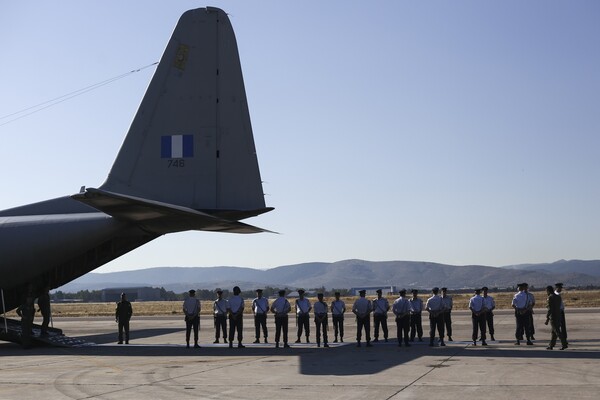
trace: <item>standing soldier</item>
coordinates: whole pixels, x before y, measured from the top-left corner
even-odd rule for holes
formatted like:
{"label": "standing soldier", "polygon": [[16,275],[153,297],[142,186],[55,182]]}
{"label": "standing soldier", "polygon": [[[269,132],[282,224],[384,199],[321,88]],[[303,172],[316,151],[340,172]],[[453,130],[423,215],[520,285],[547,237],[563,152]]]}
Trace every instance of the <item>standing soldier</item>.
{"label": "standing soldier", "polygon": [[275,314],[275,326],[276,332],[275,336],[276,348],[279,348],[281,333],[283,330],[283,336],[284,348],[288,348],[288,314],[291,310],[291,305],[285,297],[285,290],[278,291],[279,297],[275,300],[271,306],[271,312]]}
{"label": "standing soldier", "polygon": [[183,307],[183,311],[185,315],[186,327],[186,347],[189,348],[190,346],[190,336],[192,328],[194,332],[194,347],[199,348],[198,342],[199,324],[200,320],[199,316],[201,308],[200,302],[195,296],[195,290],[191,289],[188,293],[189,293],[189,297],[184,300]]}
{"label": "standing soldier", "polygon": [[323,334],[323,339],[324,347],[329,347],[327,334],[328,328],[327,308],[327,304],[323,300],[323,293],[318,293],[318,301],[314,305],[314,320],[316,327],[316,336],[317,346],[320,347],[321,340],[321,327]]}
{"label": "standing soldier", "polygon": [[373,310],[374,332],[374,342],[378,342],[379,334],[379,325],[381,325],[385,341],[388,342],[387,312],[389,311],[390,307],[387,298],[382,297],[382,290],[377,288],[377,299],[373,299]]}
{"label": "standing soldier", "polygon": [[516,325],[516,330],[515,334],[516,340],[515,345],[520,345],[520,341],[523,340],[523,336],[525,333],[527,340],[527,345],[534,345],[531,341],[531,334],[529,322],[529,315],[528,311],[529,305],[529,301],[527,293],[525,290],[525,284],[518,284],[519,291],[513,296],[512,305],[515,311]]}
{"label": "standing soldier", "polygon": [[118,324],[118,344],[123,344],[123,329],[125,332],[125,343],[129,345],[129,322],[132,315],[132,308],[131,304],[127,299],[125,293],[121,293],[121,300],[117,304],[115,314],[116,321]]}
{"label": "standing soldier", "polygon": [[552,350],[556,343],[557,337],[559,337],[562,345],[561,350],[568,348],[568,345],[561,326],[561,321],[562,319],[560,311],[560,303],[561,301],[560,296],[555,293],[552,286],[547,286],[547,296],[548,294],[547,305],[548,310],[545,325],[547,325],[551,321],[552,330],[550,343],[547,349]]}
{"label": "standing soldier", "polygon": [[479,330],[481,333],[481,340],[483,346],[487,346],[486,339],[486,321],[484,301],[483,297],[481,295],[481,290],[476,288],[475,295],[469,300],[469,308],[472,312],[472,334],[473,346],[476,346],[478,335],[479,337]]}
{"label": "standing soldier", "polygon": [[263,331],[264,339],[264,343],[268,343],[267,338],[268,338],[267,323],[266,325],[267,318],[267,314],[269,307],[268,300],[262,296],[263,289],[256,289],[257,296],[252,303],[252,308],[254,316],[255,332],[255,344],[260,343],[260,336],[261,326]]}
{"label": "standing soldier", "polygon": [[229,327],[229,347],[233,348],[233,340],[237,330],[238,348],[242,348],[246,347],[242,344],[243,336],[243,322],[244,300],[240,295],[241,290],[237,285],[233,289],[233,296],[228,301],[229,309],[228,307],[230,329]]}
{"label": "standing soldier", "polygon": [[439,290],[438,286],[432,289],[432,296],[427,300],[425,308],[429,313],[430,329],[430,341],[429,346],[434,346],[436,327],[439,334],[440,346],[445,346],[444,339],[444,324],[443,315],[444,307],[443,302],[440,296],[438,296]]}
{"label": "standing soldier", "polygon": [[29,293],[26,297],[25,302],[19,306],[16,310],[16,312],[21,319],[21,341],[22,347],[26,349],[31,346],[31,339],[33,323],[35,315],[35,311],[34,300],[33,296]]}
{"label": "standing soldier", "polygon": [[373,309],[371,301],[370,301],[365,298],[366,290],[360,290],[359,293],[360,297],[356,300],[353,306],[352,311],[356,316],[357,322],[357,347],[361,347],[361,340],[362,330],[364,326],[367,347],[372,347],[370,333],[370,315]]}
{"label": "standing soldier", "polygon": [[453,306],[453,301],[452,296],[447,296],[447,287],[442,287],[441,290],[442,294],[441,296],[444,306],[443,318],[445,326],[445,330],[448,337],[448,341],[452,342],[452,326],[451,313]]}
{"label": "standing soldier", "polygon": [[39,311],[41,312],[42,316],[41,335],[48,335],[48,326],[50,321],[51,315],[51,304],[50,299],[49,288],[50,287],[46,286],[38,298],[38,303]]}
{"label": "standing soldier", "polygon": [[422,314],[423,304],[422,300],[418,296],[418,290],[414,289],[412,291],[412,297],[409,301],[410,305],[410,324],[411,328],[410,337],[410,342],[414,341],[416,334],[418,337],[419,342],[422,342],[423,331],[422,326]]}
{"label": "standing soldier", "polygon": [[217,299],[213,302],[213,310],[215,333],[215,340],[213,343],[218,344],[222,331],[223,342],[227,344],[227,310],[229,306],[227,300],[222,298],[223,292],[219,287],[216,290],[217,295]]}
{"label": "standing soldier", "polygon": [[561,314],[561,330],[563,334],[565,341],[567,341],[567,332],[565,314],[565,309],[564,302],[562,299],[561,293],[563,288],[563,283],[556,283],[555,286],[555,291],[554,293],[559,296],[560,296],[561,300],[560,306]]}
{"label": "standing soldier", "polygon": [[528,291],[528,284],[524,283],[525,292],[527,293],[528,301],[528,317],[531,335],[531,341],[535,340],[535,329],[533,315],[534,314],[535,298],[533,294]]}
{"label": "standing soldier", "polygon": [[488,287],[484,286],[482,289],[483,293],[484,307],[486,311],[486,317],[487,329],[490,334],[490,339],[495,342],[494,333],[494,321],[493,317],[494,317],[493,311],[495,308],[495,302],[492,296],[488,296]]}
{"label": "standing soldier", "polygon": [[304,332],[306,337],[306,343],[309,343],[310,330],[309,325],[310,317],[309,319],[309,314],[312,308],[309,300],[304,297],[305,291],[302,289],[298,290],[299,296],[295,303],[297,324],[297,339],[295,343],[301,343],[301,338],[304,328]]}
{"label": "standing soldier", "polygon": [[343,342],[344,330],[344,314],[346,310],[344,301],[340,300],[340,292],[335,292],[335,300],[331,304],[331,309],[335,336],[334,343],[338,343],[338,331],[339,333],[340,342]]}
{"label": "standing soldier", "polygon": [[408,334],[409,330],[410,322],[410,305],[409,300],[405,298],[406,290],[403,289],[399,292],[400,296],[393,304],[392,310],[396,317],[397,333],[398,346],[401,346],[402,341],[404,336],[404,342],[406,347],[410,347]]}

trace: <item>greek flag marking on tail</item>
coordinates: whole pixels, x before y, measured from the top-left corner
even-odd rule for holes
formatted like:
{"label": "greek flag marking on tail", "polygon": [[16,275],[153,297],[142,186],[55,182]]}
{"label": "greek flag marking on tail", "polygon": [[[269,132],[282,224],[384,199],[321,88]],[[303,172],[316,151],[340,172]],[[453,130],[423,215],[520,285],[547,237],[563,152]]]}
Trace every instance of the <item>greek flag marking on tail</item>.
{"label": "greek flag marking on tail", "polygon": [[188,158],[193,157],[193,135],[172,135],[168,136],[161,136],[161,158]]}

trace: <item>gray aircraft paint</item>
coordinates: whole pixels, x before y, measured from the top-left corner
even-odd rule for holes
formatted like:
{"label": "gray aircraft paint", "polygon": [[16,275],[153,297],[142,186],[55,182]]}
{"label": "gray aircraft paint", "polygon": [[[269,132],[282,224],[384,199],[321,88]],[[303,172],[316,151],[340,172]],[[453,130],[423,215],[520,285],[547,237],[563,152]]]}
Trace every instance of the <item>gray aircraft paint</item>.
{"label": "gray aircraft paint", "polygon": [[264,232],[264,230],[238,221],[273,209],[266,208],[235,37],[228,17],[222,10],[210,7],[187,11],[179,20],[106,181],[97,189],[90,188],[73,195],[0,211],[0,287],[4,292],[7,309],[15,308],[30,288],[35,296],[47,283],[52,288],[60,286],[166,233],[190,230],[242,233]]}

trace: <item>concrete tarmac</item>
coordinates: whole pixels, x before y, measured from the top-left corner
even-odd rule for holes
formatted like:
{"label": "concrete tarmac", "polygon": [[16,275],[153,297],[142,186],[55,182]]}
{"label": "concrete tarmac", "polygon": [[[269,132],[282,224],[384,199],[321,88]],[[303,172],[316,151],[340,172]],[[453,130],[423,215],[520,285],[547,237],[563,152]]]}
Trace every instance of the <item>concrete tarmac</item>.
{"label": "concrete tarmac", "polygon": [[[425,339],[408,348],[397,346],[394,318],[389,318],[389,343],[376,343],[370,348],[355,346],[355,324],[351,314],[346,317],[345,343],[326,348],[316,347],[314,324],[311,320],[311,344],[294,344],[296,333],[294,318],[290,318],[290,349],[274,348],[274,320],[269,316],[269,344],[254,345],[254,327],[251,317],[244,320],[244,348],[229,349],[225,344],[215,345],[212,318],[201,318],[200,349],[186,348],[183,317],[133,317],[130,345],[116,345],[116,324],[112,318],[56,318],[53,324],[67,335],[88,340],[97,345],[75,348],[38,347],[26,350],[15,344],[0,342],[0,399],[182,399],[186,398],[275,399],[395,399],[456,398],[528,399],[559,398],[596,399],[600,390],[600,309],[589,309],[567,310],[569,345],[568,350],[546,350],[550,335],[550,328],[543,325],[546,313],[541,309],[535,313],[535,346],[514,345],[515,316],[508,310],[495,312],[496,339],[486,347],[472,346],[470,313],[462,311],[453,313],[453,342],[448,342],[446,347],[428,347],[428,320],[424,318]],[[331,325],[328,338],[334,339]]]}

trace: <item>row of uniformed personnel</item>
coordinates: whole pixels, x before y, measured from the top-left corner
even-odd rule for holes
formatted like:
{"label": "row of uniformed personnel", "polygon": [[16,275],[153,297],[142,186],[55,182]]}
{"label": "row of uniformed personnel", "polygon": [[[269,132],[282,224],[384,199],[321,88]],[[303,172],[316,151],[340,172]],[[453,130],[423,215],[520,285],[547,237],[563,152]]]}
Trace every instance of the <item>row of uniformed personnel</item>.
{"label": "row of uniformed personnel", "polygon": [[[316,330],[317,344],[320,348],[322,336],[324,346],[328,348],[328,312],[331,311],[334,330],[334,343],[343,342],[344,332],[344,317],[346,306],[339,293],[335,292],[335,299],[328,306],[323,300],[323,294],[319,292],[317,302],[313,305],[304,295],[306,291],[299,289],[299,297],[295,302],[297,337],[296,343],[300,343],[303,333],[306,338],[306,343],[310,343],[310,312],[313,311]],[[229,347],[233,347],[233,342],[237,333],[238,347],[243,347],[242,340],[244,301],[240,296],[240,288],[236,286],[230,299],[223,299],[223,290],[217,289],[217,298],[213,303],[213,309],[215,332],[215,343],[219,343],[221,335],[225,344],[229,338]],[[255,343],[260,343],[261,331],[264,339],[264,343],[268,343],[268,334],[266,319],[269,312],[275,315],[276,336],[275,341],[278,348],[283,332],[283,345],[288,348],[288,315],[292,309],[284,290],[279,291],[279,297],[269,306],[268,300],[262,296],[262,289],[256,289],[257,297],[251,302],[255,325]],[[384,341],[388,341],[387,315],[390,308],[388,300],[382,296],[382,291],[377,289],[377,298],[371,301],[365,298],[366,291],[362,290],[359,297],[353,305],[352,310],[357,319],[357,346],[361,345],[362,331],[365,331],[366,346],[371,346],[370,325],[370,315],[373,313],[375,342],[379,341],[379,328],[383,331]],[[398,344],[404,342],[406,346],[417,337],[421,342],[423,333],[421,316],[424,302],[418,297],[418,290],[413,290],[411,299],[406,297],[406,291],[402,290],[398,299],[393,303],[392,310],[396,317]],[[452,298],[446,295],[446,288],[442,288],[442,297],[438,296],[438,289],[434,288],[432,297],[428,299],[425,308],[436,323],[429,326],[435,328],[439,316],[442,322],[446,321],[451,336],[451,322],[449,314],[452,308]],[[186,343],[189,348],[192,328],[194,332],[194,347],[198,347],[198,336],[200,301],[195,298],[195,290],[189,290],[189,296],[184,302],[183,307],[186,323]],[[430,330],[430,345],[432,345],[435,331]],[[440,331],[440,342],[443,347],[444,334]],[[229,320],[229,334],[227,334],[227,320]]]}
{"label": "row of uniformed personnel", "polygon": [[[418,290],[412,290],[412,297],[407,299],[405,290],[401,290],[399,298],[395,300],[391,308],[395,317],[398,345],[410,346],[409,342],[417,338],[422,341],[423,334],[421,314],[424,308],[429,314],[429,345],[433,347],[437,329],[440,346],[445,346],[444,337],[448,335],[448,341],[452,341],[452,326],[451,313],[453,306],[453,301],[446,288],[439,289],[435,286],[423,309],[423,301],[418,297]],[[344,317],[346,306],[339,293],[335,292],[335,299],[328,306],[323,300],[323,294],[319,292],[317,301],[314,305],[304,296],[305,290],[299,289],[299,297],[295,302],[297,337],[296,343],[300,343],[303,333],[306,338],[306,343],[310,343],[310,311],[314,313],[317,344],[320,348],[322,336],[324,346],[328,348],[328,312],[331,311],[334,329],[334,343],[343,342],[344,332]],[[243,347],[242,340],[244,301],[240,296],[241,290],[236,285],[233,289],[233,296],[228,299],[222,299],[223,290],[217,289],[217,298],[213,304],[213,309],[215,332],[215,343],[219,343],[221,333],[225,344],[229,338],[229,347],[233,347],[233,342],[237,332],[238,347]],[[264,339],[264,343],[268,343],[267,316],[269,312],[274,314],[276,333],[275,338],[277,348],[283,338],[283,347],[288,347],[288,315],[292,309],[291,305],[285,297],[285,290],[279,291],[279,296],[269,307],[269,302],[262,294],[262,289],[256,289],[257,296],[252,302],[255,330],[255,343],[260,343],[261,331]],[[377,298],[371,301],[365,298],[366,290],[360,290],[360,297],[353,303],[352,312],[356,315],[357,325],[357,346],[361,347],[362,331],[365,331],[366,346],[371,346],[370,325],[370,315],[373,314],[374,330],[374,342],[379,342],[379,331],[381,326],[384,340],[388,341],[387,315],[390,308],[388,300],[382,296],[382,291],[377,289]],[[489,296],[487,287],[475,290],[475,294],[469,301],[469,308],[472,313],[473,332],[471,337],[475,346],[480,336],[482,345],[486,345],[486,327],[494,341],[494,317],[495,302],[492,296]],[[514,309],[517,323],[516,336],[518,345],[524,334],[527,338],[527,344],[532,344],[534,330],[532,316],[535,297],[527,291],[527,284],[518,284],[519,292],[515,294],[512,304]],[[189,348],[191,330],[194,330],[194,347],[198,347],[198,334],[200,307],[200,301],[195,298],[195,291],[190,289],[188,299],[184,300],[183,309],[186,316],[186,343]],[[566,326],[564,320],[564,303],[560,300],[560,314],[563,320],[559,321],[548,312],[548,320],[552,320],[553,329],[566,347]],[[558,283],[554,294],[559,296],[563,285]],[[227,320],[229,320],[229,333],[227,336]],[[550,311],[550,296],[548,302]]]}

